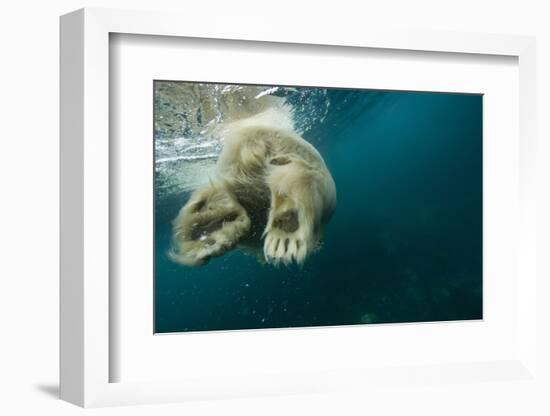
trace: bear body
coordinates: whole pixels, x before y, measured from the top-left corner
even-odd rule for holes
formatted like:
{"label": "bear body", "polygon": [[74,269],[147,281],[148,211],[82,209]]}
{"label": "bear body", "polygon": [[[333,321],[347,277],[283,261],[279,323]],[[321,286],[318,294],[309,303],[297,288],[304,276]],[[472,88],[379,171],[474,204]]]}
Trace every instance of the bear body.
{"label": "bear body", "polygon": [[221,127],[224,139],[222,151],[217,163],[217,176],[207,185],[195,191],[173,222],[173,246],[170,255],[174,261],[191,266],[203,265],[213,257],[220,256],[229,250],[238,248],[257,255],[268,263],[276,264],[303,263],[307,256],[319,245],[323,227],[329,220],[336,207],[336,191],[335,184],[319,152],[295,132],[289,112],[283,107],[274,107],[249,117],[229,123]]}

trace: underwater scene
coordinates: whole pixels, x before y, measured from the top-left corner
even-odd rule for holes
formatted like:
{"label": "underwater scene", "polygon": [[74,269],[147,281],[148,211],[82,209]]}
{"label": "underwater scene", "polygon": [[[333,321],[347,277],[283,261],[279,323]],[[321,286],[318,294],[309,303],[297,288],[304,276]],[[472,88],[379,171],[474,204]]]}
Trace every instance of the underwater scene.
{"label": "underwater scene", "polygon": [[482,319],[482,94],[223,84],[154,80],[155,238],[154,311],[155,333],[349,325]]}

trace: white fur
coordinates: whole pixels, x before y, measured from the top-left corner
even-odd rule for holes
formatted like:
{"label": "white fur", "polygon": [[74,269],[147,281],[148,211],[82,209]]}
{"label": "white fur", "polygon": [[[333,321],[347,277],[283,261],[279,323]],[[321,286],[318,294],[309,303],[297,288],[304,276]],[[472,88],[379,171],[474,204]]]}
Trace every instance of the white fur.
{"label": "white fur", "polygon": [[195,192],[174,221],[174,246],[171,256],[174,260],[187,265],[199,265],[236,247],[255,253],[262,252],[266,262],[276,264],[303,263],[309,254],[318,246],[323,226],[330,218],[336,206],[336,191],[334,182],[321,156],[315,148],[295,132],[289,109],[281,104],[253,116],[225,124],[220,131],[224,138],[224,146],[218,161],[218,177],[215,182]]}

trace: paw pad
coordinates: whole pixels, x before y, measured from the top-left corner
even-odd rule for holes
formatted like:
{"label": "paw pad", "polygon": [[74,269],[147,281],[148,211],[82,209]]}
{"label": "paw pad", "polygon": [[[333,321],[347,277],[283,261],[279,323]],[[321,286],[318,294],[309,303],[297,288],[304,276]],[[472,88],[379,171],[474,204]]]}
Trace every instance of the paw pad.
{"label": "paw pad", "polygon": [[292,210],[285,212],[273,220],[273,227],[278,228],[288,233],[292,233],[296,231],[299,227],[298,216],[296,211]]}

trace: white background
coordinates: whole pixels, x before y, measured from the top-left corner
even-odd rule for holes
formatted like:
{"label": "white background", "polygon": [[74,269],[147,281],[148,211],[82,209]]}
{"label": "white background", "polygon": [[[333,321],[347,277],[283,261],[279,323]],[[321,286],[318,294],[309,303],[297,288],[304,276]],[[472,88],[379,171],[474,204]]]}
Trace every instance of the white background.
{"label": "white background", "polygon": [[[518,2],[465,0],[459,2],[418,0],[412,1],[359,2],[355,1],[312,2],[280,1],[271,3],[237,1],[161,1],[69,1],[53,0],[48,2],[24,1],[3,4],[0,16],[1,74],[0,116],[2,121],[1,173],[2,193],[0,222],[1,248],[0,274],[1,278],[0,299],[2,330],[0,349],[0,412],[4,414],[73,414],[83,410],[57,400],[58,346],[58,30],[58,15],[80,7],[89,6],[178,10],[187,12],[190,19],[204,19],[206,25],[213,14],[226,15],[242,32],[250,20],[273,19],[281,24],[281,31],[287,25],[301,25],[306,31],[308,24],[325,25],[327,32],[338,30],[339,25],[362,27],[415,27],[449,30],[538,35],[538,91],[539,179],[546,186],[539,205],[539,214],[550,210],[548,192],[550,175],[549,144],[550,90],[550,33],[545,2],[523,0]],[[529,384],[486,383],[479,385],[462,384],[399,388],[388,387],[374,395],[366,391],[360,395],[343,392],[322,395],[189,403],[183,404],[92,410],[100,414],[194,414],[203,415],[226,414],[405,414],[549,414],[548,385],[545,391],[532,390]],[[550,229],[547,216],[539,219],[539,247],[548,253]],[[541,251],[539,268],[541,276],[550,276],[548,255]],[[541,327],[550,328],[548,306],[541,304]],[[541,334],[545,351],[550,351],[548,330]],[[539,291],[550,294],[548,281],[541,281]],[[549,375],[548,358],[541,354],[541,365]]]}

